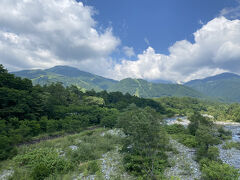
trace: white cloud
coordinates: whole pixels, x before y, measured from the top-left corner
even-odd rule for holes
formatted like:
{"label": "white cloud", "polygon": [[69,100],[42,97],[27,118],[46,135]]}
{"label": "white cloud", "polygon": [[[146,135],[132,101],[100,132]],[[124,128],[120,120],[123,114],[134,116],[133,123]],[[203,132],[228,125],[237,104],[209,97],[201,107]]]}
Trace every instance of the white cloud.
{"label": "white cloud", "polygon": [[231,7],[225,8],[220,11],[220,16],[224,16],[231,19],[235,19],[240,17],[240,0],[235,0],[237,4],[237,6],[233,7]]}
{"label": "white cloud", "polygon": [[60,64],[78,64],[82,66],[79,68],[89,71],[99,66],[100,63],[106,64],[108,56],[114,51],[121,41],[113,35],[111,27],[100,32],[97,30],[96,23],[93,18],[94,11],[91,7],[85,6],[80,2],[73,0],[17,0],[13,1],[5,0],[0,0],[0,63],[3,63],[7,67],[12,70],[37,67],[40,68],[45,68]]}
{"label": "white cloud", "polygon": [[193,43],[186,40],[179,41],[169,48],[170,55],[157,54],[151,46],[141,54],[138,55],[138,60],[134,61],[127,60],[123,60],[121,64],[117,64],[114,69],[116,78],[121,79],[127,77],[131,77],[149,79],[161,79],[178,81],[187,81],[196,78],[201,78],[227,71],[232,71],[240,74],[240,20],[229,20],[224,17],[218,17],[209,22],[200,29],[194,33],[195,42]]}
{"label": "white cloud", "polygon": [[124,46],[123,49],[124,54],[128,57],[136,56],[135,55],[135,53],[133,47]]}
{"label": "white cloud", "polygon": [[[119,63],[112,60],[110,56],[120,43],[119,39],[113,35],[111,28],[98,30],[97,22],[93,20],[94,11],[91,7],[85,6],[80,2],[73,0],[17,0],[13,1],[5,0],[0,0],[0,62],[10,70],[14,70],[32,68],[46,68],[58,65],[68,65],[75,66],[83,70],[95,73],[112,78],[119,79],[128,77],[149,79],[150,80],[159,79],[170,80],[180,82],[208,76],[227,71],[240,73],[240,20],[229,20],[224,17],[218,17],[203,25],[202,28],[194,33],[195,42],[192,43],[186,40],[179,41],[169,48],[169,55],[156,53],[152,47],[148,47],[142,54],[138,54],[136,61],[129,60],[135,53],[133,47],[126,46],[122,49],[128,57]],[[144,40],[149,46],[149,42],[146,37]]]}

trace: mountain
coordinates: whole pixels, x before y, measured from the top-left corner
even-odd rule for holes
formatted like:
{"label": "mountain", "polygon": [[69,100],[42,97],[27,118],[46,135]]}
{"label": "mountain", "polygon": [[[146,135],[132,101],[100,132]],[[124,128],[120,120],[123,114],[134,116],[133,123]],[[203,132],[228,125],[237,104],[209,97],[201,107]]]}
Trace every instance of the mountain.
{"label": "mountain", "polygon": [[190,81],[184,84],[185,85],[194,89],[202,93],[212,97],[217,98],[220,100],[228,102],[240,102],[240,76],[236,74],[230,73],[223,73],[221,74],[220,74],[202,79],[198,79]]}
{"label": "mountain", "polygon": [[35,70],[25,70],[16,72],[12,72],[17,76],[25,78],[28,78],[32,80],[33,84],[38,84],[42,85],[47,84],[54,82],[62,82],[65,86],[74,85],[83,88],[87,90],[95,89],[97,91],[106,90],[110,92],[117,91],[124,93],[130,93],[131,95],[135,95],[141,97],[151,97],[172,96],[176,96],[183,97],[181,96],[198,97],[204,97],[202,94],[193,89],[183,85],[171,84],[152,83],[141,79],[133,79],[129,78],[121,80],[122,81],[117,81],[92,74],[87,72],[81,71],[79,69],[67,66],[56,66],[50,69],[40,70],[41,69]]}
{"label": "mountain", "polygon": [[88,90],[93,89],[97,90],[95,91],[105,90],[107,89],[114,84],[118,82],[117,81],[99,76],[86,72],[79,70],[79,69],[67,66],[56,66],[54,67],[49,69],[41,70],[26,70],[15,72],[11,72],[14,74],[19,77],[28,78],[32,80],[33,84],[38,84],[42,85],[47,84],[54,82],[62,82],[65,86],[74,85]]}
{"label": "mountain", "polygon": [[175,84],[171,81],[169,81],[160,79],[158,80],[149,80],[149,82],[154,83],[168,84]]}
{"label": "mountain", "polygon": [[109,90],[110,91],[119,91],[125,93],[129,92],[127,93],[141,97],[152,97],[171,96],[175,96],[180,97],[184,96],[197,97],[202,97],[204,96],[200,93],[194,90],[193,89],[183,85],[173,84],[157,84],[145,81],[146,80],[140,79],[134,79],[128,78],[120,81],[112,86]]}

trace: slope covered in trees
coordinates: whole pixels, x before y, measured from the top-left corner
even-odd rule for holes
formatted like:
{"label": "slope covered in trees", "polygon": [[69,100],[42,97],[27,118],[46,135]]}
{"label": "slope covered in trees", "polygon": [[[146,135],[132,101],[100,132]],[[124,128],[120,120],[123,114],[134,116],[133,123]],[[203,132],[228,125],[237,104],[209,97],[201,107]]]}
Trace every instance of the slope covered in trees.
{"label": "slope covered in trees", "polygon": [[208,77],[204,79],[200,79],[191,81],[184,84],[185,85],[194,89],[202,93],[220,100],[222,101],[229,102],[240,102],[240,90],[239,92],[240,86],[240,76],[236,74],[230,73],[223,73],[215,76],[209,77]]}
{"label": "slope covered in trees", "polygon": [[147,98],[151,97],[172,96],[178,96],[183,97],[181,96],[198,97],[205,97],[204,95],[193,89],[186,86],[174,84],[151,83],[141,79],[133,79],[129,78],[119,81],[109,79],[89,73],[81,71],[76,68],[65,66],[57,66],[52,68],[44,70],[28,70],[13,72],[16,76],[27,78],[32,80],[33,84],[39,84],[41,85],[50,84],[53,82],[61,82],[65,86],[69,86],[74,85],[83,89],[88,90],[95,89],[93,90],[98,91],[106,90],[109,92],[114,92],[118,91],[124,93],[128,93],[140,97],[147,97]]}
{"label": "slope covered in trees", "polygon": [[0,160],[10,157],[16,153],[14,147],[18,144],[40,134],[47,133],[66,132],[68,133],[77,132],[89,126],[102,126],[111,127],[115,125],[117,116],[119,112],[133,103],[139,107],[143,108],[148,106],[154,108],[157,112],[166,113],[164,108],[158,103],[152,100],[134,97],[128,94],[124,95],[119,92],[108,93],[105,91],[97,93],[94,91],[88,91],[84,93],[75,86],[67,87],[66,88],[60,83],[41,86],[37,85],[33,86],[31,81],[27,79],[22,79],[13,75],[8,73],[1,64],[0,69],[0,137],[1,141],[0,152]]}
{"label": "slope covered in trees", "polygon": [[153,97],[171,96],[182,97],[186,96],[190,97],[201,98],[205,97],[204,95],[186,86],[175,84],[159,84],[151,83],[141,79],[134,79],[128,78],[120,81],[109,88],[109,91],[119,91],[123,93],[129,93],[136,96],[148,98]]}
{"label": "slope covered in trees", "polygon": [[63,83],[64,86],[69,86],[74,85],[78,87],[80,87],[87,90],[95,89],[96,91],[105,90],[107,89],[114,84],[118,82],[116,81],[92,74],[87,72],[81,71],[76,68],[71,67],[67,66],[56,66],[54,67],[49,69],[41,70],[26,70],[15,72],[12,73],[19,77],[31,79],[34,85],[39,84],[41,85],[50,84],[54,82],[59,82]]}
{"label": "slope covered in trees", "polygon": [[[80,179],[93,177],[106,178],[103,174],[107,166],[104,158],[115,151],[113,159],[117,156],[122,156],[119,179],[126,179],[123,173],[128,173],[128,179],[166,179],[164,173],[166,168],[175,166],[169,160],[169,152],[177,154],[177,150],[172,147],[169,140],[174,139],[185,146],[193,148],[196,152],[196,159],[200,166],[203,179],[237,179],[239,175],[238,170],[220,161],[218,149],[216,145],[231,138],[230,133],[216,126],[210,119],[203,117],[200,113],[212,114],[217,120],[230,117],[239,122],[239,104],[226,104],[213,102],[186,97],[165,97],[153,99],[140,98],[127,93],[102,91],[98,92],[93,90],[84,92],[75,86],[66,87],[61,83],[55,83],[42,86],[38,85],[33,86],[31,80],[18,78],[9,73],[1,64],[0,69],[0,173],[6,166],[12,170],[12,180],[27,179],[71,179],[76,178],[76,174]],[[185,127],[181,125],[167,125],[162,118],[178,115],[188,115],[190,121],[189,125]],[[18,146],[23,143],[30,142],[37,142],[43,138],[59,137],[64,136],[55,140],[41,142],[28,146]],[[235,142],[234,146],[239,147]],[[118,128],[114,130],[109,128]]]}

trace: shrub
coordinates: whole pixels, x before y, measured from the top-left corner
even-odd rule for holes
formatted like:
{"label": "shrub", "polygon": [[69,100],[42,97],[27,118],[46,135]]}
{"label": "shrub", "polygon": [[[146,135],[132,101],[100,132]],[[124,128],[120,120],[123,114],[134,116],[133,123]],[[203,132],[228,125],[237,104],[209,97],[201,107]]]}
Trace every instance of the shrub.
{"label": "shrub", "polygon": [[177,135],[173,135],[172,137],[182,144],[190,148],[193,148],[197,146],[197,142],[195,136],[194,136],[187,134],[175,134]]}
{"label": "shrub", "polygon": [[219,135],[218,136],[223,140],[228,140],[232,139],[232,132],[230,131],[225,130],[223,127],[219,127],[221,128],[218,128],[218,131]]}
{"label": "shrub", "polygon": [[184,126],[179,124],[172,124],[174,125],[170,125],[166,126],[166,130],[168,134],[175,134],[182,133],[186,133],[186,130]]}
{"label": "shrub", "polygon": [[190,135],[186,135],[183,140],[182,143],[184,145],[188,147],[193,148],[197,146],[197,143],[195,137]]}
{"label": "shrub", "polygon": [[227,164],[222,164],[218,162],[214,161],[205,161],[205,163],[202,163],[202,178],[205,180],[238,180],[239,174],[237,169],[235,169]]}
{"label": "shrub", "polygon": [[43,163],[40,163],[38,164],[34,167],[32,172],[31,175],[33,178],[33,179],[38,180],[42,180],[49,176],[51,174],[51,170],[46,167]]}
{"label": "shrub", "polygon": [[95,161],[90,161],[88,164],[87,171],[88,169],[89,174],[96,174],[96,172],[100,170],[100,168],[98,163],[95,159]]}
{"label": "shrub", "polygon": [[6,136],[0,135],[0,160],[4,160],[5,159],[10,158],[17,154],[17,149],[13,146],[12,145],[11,139]]}
{"label": "shrub", "polygon": [[234,142],[230,141],[232,142],[226,142],[225,146],[224,144],[223,147],[224,149],[228,149],[235,148],[240,150],[240,142]]}
{"label": "shrub", "polygon": [[228,136],[232,136],[232,132],[224,129],[225,128],[221,127],[218,129],[219,134],[222,135]]}
{"label": "shrub", "polygon": [[30,168],[32,177],[38,177],[38,179],[43,179],[51,174],[56,173],[54,172],[62,173],[66,172],[72,168],[72,164],[63,157],[61,157],[57,151],[55,149],[51,148],[40,148],[32,151],[24,154],[25,155],[17,155],[14,159],[15,162],[20,166],[25,166],[29,168]]}
{"label": "shrub", "polygon": [[101,123],[101,127],[102,126],[110,128],[113,128],[115,126],[117,117],[111,116],[105,116],[104,118],[103,116],[103,120],[102,118],[100,125]]}
{"label": "shrub", "polygon": [[219,151],[217,147],[212,146],[210,147],[209,148],[207,154],[208,158],[211,160],[217,160],[219,156]]}

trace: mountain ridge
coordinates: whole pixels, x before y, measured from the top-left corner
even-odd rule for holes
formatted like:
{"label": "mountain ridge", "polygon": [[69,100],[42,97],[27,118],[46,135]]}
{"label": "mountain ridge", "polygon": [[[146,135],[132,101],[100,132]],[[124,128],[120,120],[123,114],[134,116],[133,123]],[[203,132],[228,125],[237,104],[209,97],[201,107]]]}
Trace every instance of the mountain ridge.
{"label": "mountain ridge", "polygon": [[152,83],[142,79],[136,79],[128,78],[118,81],[102,77],[88,72],[82,71],[76,68],[68,66],[56,66],[51,68],[43,70],[39,69],[35,70],[25,70],[21,71],[13,72],[12,73],[19,77],[28,78],[32,80],[33,84],[38,84],[42,85],[51,83],[56,82],[62,82],[66,86],[75,85],[84,89],[89,90],[93,89],[97,91],[107,90],[107,91],[111,92],[115,91],[119,91],[123,93],[129,93],[136,96],[143,97],[149,97],[147,98],[166,96],[176,96],[181,97],[185,96],[194,97],[204,97],[204,95],[186,86],[182,85],[174,84]]}
{"label": "mountain ridge", "polygon": [[227,73],[216,74],[218,75],[208,77],[206,78],[193,80],[183,84],[194,89],[202,93],[225,102],[240,102],[240,76],[237,74],[226,72]]}

